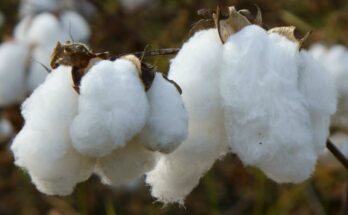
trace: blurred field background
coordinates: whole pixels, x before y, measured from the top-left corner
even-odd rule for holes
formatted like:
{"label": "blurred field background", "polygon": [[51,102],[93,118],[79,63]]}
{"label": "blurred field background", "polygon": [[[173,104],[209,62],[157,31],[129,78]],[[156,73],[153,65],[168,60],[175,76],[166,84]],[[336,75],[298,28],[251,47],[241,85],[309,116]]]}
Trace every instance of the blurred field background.
{"label": "blurred field background", "polygon": [[[164,206],[158,203],[150,196],[149,189],[143,182],[119,188],[113,188],[102,185],[95,176],[78,186],[73,195],[64,198],[50,197],[39,193],[26,174],[18,168],[13,165],[13,158],[8,149],[10,141],[2,140],[0,147],[0,215],[26,214],[30,215],[43,214],[55,215],[72,214],[140,215],[153,214],[209,214],[213,215],[244,214],[341,214],[347,205],[346,194],[348,179],[347,171],[338,163],[328,165],[324,162],[319,163],[313,177],[305,183],[294,185],[279,185],[271,181],[255,168],[244,167],[236,157],[229,155],[222,160],[217,162],[211,171],[203,177],[200,184],[186,199],[185,207],[174,205]],[[311,0],[247,1],[180,0],[174,1],[164,0],[158,1],[154,0],[147,5],[131,12],[124,11],[117,0],[89,0],[96,8],[95,16],[86,17],[91,25],[93,34],[90,41],[90,45],[94,51],[110,51],[115,54],[140,51],[149,45],[147,49],[180,47],[183,42],[188,38],[190,28],[199,18],[196,14],[197,9],[204,8],[215,8],[218,4],[222,6],[235,5],[238,9],[247,8],[256,13],[255,3],[262,9],[265,26],[271,27],[283,25],[294,25],[298,27],[299,32],[303,34],[310,30],[314,31],[304,46],[308,46],[318,41],[327,44],[339,43],[348,46],[348,0]],[[6,19],[0,30],[2,41],[11,36],[13,28],[18,20],[18,0],[0,0],[0,10]],[[4,109],[1,113],[11,119],[18,129],[22,126],[17,106]],[[154,63],[162,72],[167,73],[169,58],[163,57],[147,58],[149,62]]]}

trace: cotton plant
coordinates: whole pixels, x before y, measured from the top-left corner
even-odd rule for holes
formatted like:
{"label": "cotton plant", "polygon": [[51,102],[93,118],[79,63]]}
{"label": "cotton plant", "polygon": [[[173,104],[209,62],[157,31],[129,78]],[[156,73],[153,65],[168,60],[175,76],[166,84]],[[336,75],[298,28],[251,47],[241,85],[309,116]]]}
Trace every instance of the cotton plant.
{"label": "cotton plant", "polygon": [[201,176],[213,165],[214,161],[228,152],[228,148],[240,158],[244,164],[257,167],[273,180],[279,183],[299,183],[309,178],[313,171],[318,157],[324,150],[331,116],[336,111],[336,93],[333,81],[330,76],[308,52],[300,49],[304,39],[297,39],[294,35],[294,27],[280,27],[266,30],[257,25],[262,21],[260,13],[251,21],[245,16],[248,12],[244,10],[239,11],[230,6],[228,16],[220,14],[219,10],[212,14],[215,27],[197,32],[186,42],[171,63],[169,76],[177,81],[185,92],[183,97],[190,116],[189,136],[178,150],[167,156],[162,156],[155,169],[147,174],[147,182],[152,186],[152,195],[164,203],[176,202],[183,203],[185,197],[198,183]]}
{"label": "cotton plant", "polygon": [[[25,125],[16,137],[11,148],[15,157],[15,164],[27,171],[39,191],[51,195],[69,195],[77,183],[87,180],[94,173],[100,176],[103,183],[116,186],[133,181],[154,168],[163,150],[168,153],[178,147],[187,134],[187,114],[181,100],[180,92],[171,81],[162,78],[161,74],[144,66],[137,57],[130,55],[124,56],[111,61],[107,55],[93,53],[85,45],[78,43],[72,44],[58,44],[52,55],[52,61],[53,69],[45,80],[24,103],[22,107],[22,114],[25,120]],[[169,101],[172,105],[167,111],[157,107],[159,103]],[[173,126],[173,122],[177,123],[177,128],[166,131],[161,128]],[[140,132],[142,136],[151,137],[145,140],[154,141],[150,144],[140,137]]]}
{"label": "cotton plant", "polygon": [[[87,41],[90,35],[90,28],[84,18],[75,12],[71,11],[61,11],[58,16],[49,12],[44,12],[37,14],[24,17],[17,25],[14,30],[14,35],[12,40],[4,42],[0,47],[0,52],[3,56],[0,60],[0,76],[7,78],[2,78],[0,82],[1,89],[0,100],[0,106],[8,105],[20,103],[26,95],[33,91],[38,85],[44,81],[47,74],[47,67],[49,63],[51,53],[57,42],[73,39],[79,41]],[[16,58],[16,61],[11,60]]]}

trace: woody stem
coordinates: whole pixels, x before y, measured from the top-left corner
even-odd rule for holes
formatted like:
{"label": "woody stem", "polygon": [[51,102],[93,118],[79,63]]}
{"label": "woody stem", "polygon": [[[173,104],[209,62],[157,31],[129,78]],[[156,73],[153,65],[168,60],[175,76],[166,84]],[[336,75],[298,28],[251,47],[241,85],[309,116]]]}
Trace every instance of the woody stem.
{"label": "woody stem", "polygon": [[158,49],[146,51],[142,51],[130,53],[124,54],[120,54],[116,56],[111,58],[111,59],[115,59],[124,55],[126,55],[130,54],[134,55],[138,57],[151,57],[165,55],[174,55],[178,53],[180,49],[178,48],[167,48],[163,49]]}
{"label": "woody stem", "polygon": [[348,160],[341,152],[332,142],[329,138],[326,143],[326,146],[327,148],[335,157],[347,170],[348,168]]}

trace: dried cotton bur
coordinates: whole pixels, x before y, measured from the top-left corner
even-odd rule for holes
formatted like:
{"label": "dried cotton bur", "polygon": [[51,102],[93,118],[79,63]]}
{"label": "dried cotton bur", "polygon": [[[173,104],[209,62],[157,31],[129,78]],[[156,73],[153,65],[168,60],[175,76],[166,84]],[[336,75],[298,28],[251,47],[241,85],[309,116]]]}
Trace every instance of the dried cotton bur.
{"label": "dried cotton bur", "polygon": [[[107,53],[98,54],[93,52],[85,45],[81,43],[70,43],[62,44],[58,43],[50,61],[53,68],[46,80],[25,102],[22,108],[22,113],[25,119],[25,125],[15,139],[12,148],[17,165],[25,169],[31,176],[33,182],[41,192],[52,195],[67,195],[71,193],[76,183],[87,180],[93,172],[101,176],[103,182],[112,185],[119,185],[136,179],[154,168],[161,153],[155,151],[168,153],[174,150],[185,138],[187,133],[187,114],[179,93],[175,86],[159,73],[144,67],[144,63],[133,55],[122,56],[113,61],[108,60]],[[143,82],[142,77],[149,77],[143,72],[152,73],[154,80]],[[162,129],[173,126],[168,130]]]}
{"label": "dried cotton bur", "polygon": [[184,91],[183,98],[190,116],[188,139],[174,153],[162,157],[154,170],[147,174],[147,181],[152,187],[152,195],[165,203],[175,202],[182,203],[185,197],[198,183],[200,178],[213,164],[215,160],[228,152],[227,144],[233,153],[237,154],[244,164],[258,167],[270,178],[279,183],[296,183],[304,181],[312,174],[319,154],[324,150],[331,116],[336,111],[336,94],[333,81],[321,66],[304,50],[299,50],[304,39],[297,39],[294,35],[294,26],[274,28],[268,31],[260,27],[262,21],[260,9],[255,18],[250,18],[250,13],[245,10],[238,11],[233,7],[229,7],[227,12],[222,13],[220,9],[211,12],[215,27],[196,32],[184,45],[171,64],[169,76],[177,81]]}

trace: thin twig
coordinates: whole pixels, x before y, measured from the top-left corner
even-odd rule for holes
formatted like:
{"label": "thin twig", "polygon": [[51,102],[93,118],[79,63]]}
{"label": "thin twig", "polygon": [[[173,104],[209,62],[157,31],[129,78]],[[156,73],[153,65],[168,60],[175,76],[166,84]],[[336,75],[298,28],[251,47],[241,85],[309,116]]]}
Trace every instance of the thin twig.
{"label": "thin twig", "polygon": [[348,170],[348,160],[341,152],[331,141],[329,138],[326,143],[326,145],[327,149],[331,152],[342,165]]}
{"label": "thin twig", "polygon": [[168,48],[164,49],[158,49],[146,51],[135,52],[131,53],[120,54],[116,56],[110,58],[112,59],[116,59],[122,56],[130,54],[134,55],[138,57],[151,57],[163,55],[174,55],[178,53],[180,49],[178,48]]}

